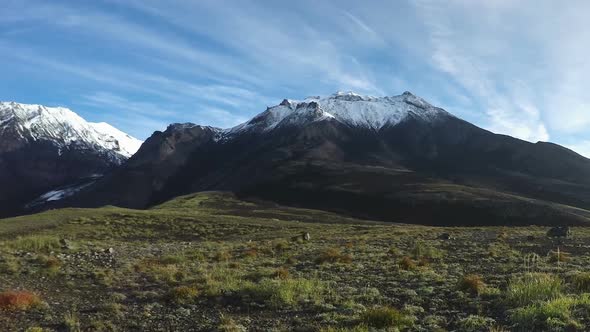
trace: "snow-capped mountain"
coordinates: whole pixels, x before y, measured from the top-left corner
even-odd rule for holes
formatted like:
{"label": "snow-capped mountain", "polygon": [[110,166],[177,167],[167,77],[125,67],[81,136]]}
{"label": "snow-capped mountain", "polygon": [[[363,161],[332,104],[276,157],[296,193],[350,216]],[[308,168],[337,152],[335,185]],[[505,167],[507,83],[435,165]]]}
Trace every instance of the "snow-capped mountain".
{"label": "snow-capped mountain", "polygon": [[269,108],[264,112],[256,116],[251,120],[234,128],[227,130],[228,134],[234,135],[244,131],[268,131],[283,126],[296,126],[318,121],[336,121],[354,127],[362,127],[374,130],[379,130],[386,126],[394,126],[410,116],[417,117],[427,121],[436,121],[452,115],[440,108],[434,107],[421,98],[415,96],[409,92],[405,92],[401,95],[389,97],[375,97],[358,95],[352,92],[338,92],[327,97],[309,97],[302,101],[298,101],[285,99],[278,105]]}
{"label": "snow-capped mountain", "polygon": [[[105,122],[101,122],[99,123],[90,123],[95,130],[103,135],[102,137],[108,137],[114,138],[116,142],[116,146],[119,148],[114,150],[126,157],[130,157],[136,153],[144,142],[125,133]],[[108,138],[105,140],[111,143],[115,143]]]}
{"label": "snow-capped mountain", "polygon": [[581,209],[563,208],[560,203],[590,210],[590,160],[557,145],[541,142],[534,144],[484,130],[456,117],[407,92],[394,97],[372,97],[349,93],[338,93],[325,97],[312,97],[299,101],[286,99],[276,106],[270,107],[243,124],[225,130],[188,124],[172,124],[165,132],[155,132],[127,163],[70,198],[59,201],[58,205],[100,206],[108,204],[137,208],[145,208],[179,195],[208,190],[228,190],[240,195],[304,207],[331,210],[377,220],[448,225],[556,223],[580,224],[587,222],[590,212]]}
{"label": "snow-capped mountain", "polygon": [[[24,144],[33,141],[43,141],[50,142],[61,149],[73,147],[102,150],[108,153],[109,151],[122,156],[121,160],[131,157],[139,148],[143,142],[126,134],[106,123],[89,123],[69,109],[61,107],[47,107],[40,105],[23,104],[12,102],[0,102],[0,137],[9,136],[11,141],[19,141]],[[0,149],[8,150],[21,146],[19,144],[0,145]]]}
{"label": "snow-capped mountain", "polygon": [[[76,192],[71,188],[81,188],[87,183],[95,181],[97,177],[119,166],[137,151],[142,142],[105,123],[90,123],[69,109],[61,107],[50,107],[9,102],[0,102],[0,216],[18,212],[18,208],[47,193],[49,198],[56,199]],[[70,188],[59,195],[52,195],[60,188]]]}

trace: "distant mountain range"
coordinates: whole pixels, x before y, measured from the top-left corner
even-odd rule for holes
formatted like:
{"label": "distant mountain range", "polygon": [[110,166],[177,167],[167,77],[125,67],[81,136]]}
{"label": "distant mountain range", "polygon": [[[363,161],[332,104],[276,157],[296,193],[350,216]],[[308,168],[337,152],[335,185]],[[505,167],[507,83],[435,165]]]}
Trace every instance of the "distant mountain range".
{"label": "distant mountain range", "polygon": [[245,198],[269,200],[283,204],[328,210],[370,219],[411,223],[457,225],[501,224],[579,224],[588,222],[590,203],[590,161],[570,150],[551,143],[530,143],[507,136],[494,134],[462,120],[410,93],[397,96],[376,98],[349,93],[339,93],[326,97],[311,97],[302,101],[286,100],[266,110],[245,123],[230,129],[223,129],[187,124],[170,125],[164,132],[155,132],[134,156],[127,162],[76,195],[60,202],[61,206],[98,206],[108,204],[137,208],[145,208],[179,195],[192,192],[216,190],[232,191]]}
{"label": "distant mountain range", "polygon": [[[164,132],[156,131],[130,159],[118,166],[110,164],[105,176],[58,190],[52,190],[33,204],[41,208],[68,206],[99,206],[108,204],[136,208],[145,208],[186,193],[216,190],[231,191],[245,198],[266,200],[288,205],[334,211],[364,218],[396,222],[451,225],[586,224],[590,218],[590,160],[558,145],[542,142],[532,143],[489,132],[464,121],[406,91],[398,96],[377,98],[341,92],[327,97],[311,97],[301,101],[285,100],[244,123],[229,130],[188,124],[172,124]],[[101,160],[112,160],[105,151]]]}
{"label": "distant mountain range", "polygon": [[0,216],[21,212],[21,208],[41,195],[47,194],[50,199],[65,198],[66,194],[59,196],[51,196],[51,191],[64,186],[73,188],[86,185],[94,181],[103,174],[119,166],[137,151],[142,142],[105,123],[89,123],[67,108],[54,108],[37,105],[30,105],[11,102],[0,102]]}

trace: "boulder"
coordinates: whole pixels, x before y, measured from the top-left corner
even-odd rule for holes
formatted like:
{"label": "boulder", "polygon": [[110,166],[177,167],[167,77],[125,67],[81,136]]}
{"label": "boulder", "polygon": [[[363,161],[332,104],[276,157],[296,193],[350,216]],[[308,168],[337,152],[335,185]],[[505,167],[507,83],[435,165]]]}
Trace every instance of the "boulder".
{"label": "boulder", "polygon": [[547,235],[548,237],[567,238],[571,237],[571,228],[568,226],[555,226],[557,227],[553,227],[548,230]]}

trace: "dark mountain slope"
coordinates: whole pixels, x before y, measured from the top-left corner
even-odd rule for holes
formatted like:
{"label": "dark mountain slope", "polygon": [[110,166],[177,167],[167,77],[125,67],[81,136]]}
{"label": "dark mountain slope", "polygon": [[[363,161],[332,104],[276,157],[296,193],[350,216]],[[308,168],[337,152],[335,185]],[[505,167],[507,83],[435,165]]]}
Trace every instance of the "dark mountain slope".
{"label": "dark mountain slope", "polygon": [[[364,97],[352,94],[337,94],[330,97],[297,102],[286,100],[262,113],[243,125],[211,135],[190,145],[173,170],[169,170],[160,184],[144,194],[135,195],[136,189],[122,195],[131,198],[127,201],[106,181],[100,191],[96,186],[86,193],[86,202],[109,202],[136,207],[147,207],[185,193],[209,190],[230,190],[244,197],[255,197],[292,205],[338,211],[372,219],[429,224],[460,225],[505,224],[585,224],[590,204],[590,160],[562,147],[548,143],[530,143],[507,136],[494,134],[455,117],[407,92],[399,96],[380,98]],[[127,186],[137,181],[126,176],[114,182]],[[147,157],[142,159],[150,164],[153,158]]]}
{"label": "dark mountain slope", "polygon": [[109,204],[137,208],[143,208],[153,199],[153,195],[161,190],[165,185],[169,177],[176,173],[193,151],[201,145],[212,142],[219,129],[186,123],[170,125],[164,132],[157,131],[144,143],[136,154],[125,164],[100,180],[88,191],[84,191],[72,199],[61,202],[57,205],[70,204],[99,206]]}

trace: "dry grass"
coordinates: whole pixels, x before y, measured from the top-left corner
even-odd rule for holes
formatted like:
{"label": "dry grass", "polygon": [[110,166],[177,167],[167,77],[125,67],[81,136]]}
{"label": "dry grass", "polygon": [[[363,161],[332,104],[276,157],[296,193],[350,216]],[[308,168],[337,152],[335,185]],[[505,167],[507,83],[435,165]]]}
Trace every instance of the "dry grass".
{"label": "dry grass", "polygon": [[15,310],[27,310],[37,306],[41,304],[42,302],[39,296],[32,292],[28,291],[8,291],[0,293],[0,309]]}
{"label": "dry grass", "polygon": [[479,295],[485,289],[486,285],[483,280],[482,276],[474,274],[470,274],[463,277],[459,282],[458,286],[460,290],[474,294]]}
{"label": "dry grass", "polygon": [[414,270],[417,268],[417,264],[416,263],[413,259],[408,256],[404,256],[399,260],[398,265],[401,269],[406,270],[410,270],[408,271]]}

